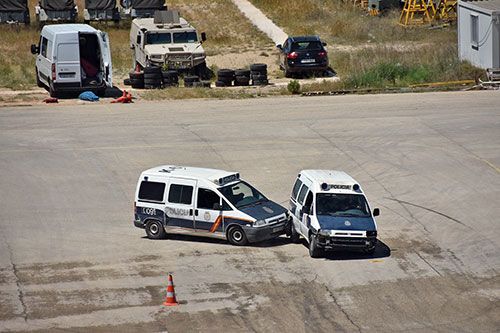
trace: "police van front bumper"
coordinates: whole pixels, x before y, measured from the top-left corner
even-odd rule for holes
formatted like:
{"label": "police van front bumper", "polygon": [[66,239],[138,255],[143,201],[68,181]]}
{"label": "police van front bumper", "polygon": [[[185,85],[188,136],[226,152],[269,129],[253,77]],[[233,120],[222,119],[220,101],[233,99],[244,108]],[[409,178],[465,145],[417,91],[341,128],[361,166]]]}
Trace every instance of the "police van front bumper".
{"label": "police van front bumper", "polygon": [[138,228],[145,229],[145,227],[144,223],[140,220],[134,220],[134,226]]}
{"label": "police van front bumper", "polygon": [[258,227],[243,227],[245,234],[247,238],[248,242],[253,243],[264,241],[270,239],[275,238],[283,234],[285,234],[288,221],[277,223],[271,225]]}
{"label": "police van front bumper", "polygon": [[376,235],[375,237],[333,237],[329,236],[317,235],[318,246],[326,250],[341,249],[365,249],[369,250],[375,248],[377,241]]}

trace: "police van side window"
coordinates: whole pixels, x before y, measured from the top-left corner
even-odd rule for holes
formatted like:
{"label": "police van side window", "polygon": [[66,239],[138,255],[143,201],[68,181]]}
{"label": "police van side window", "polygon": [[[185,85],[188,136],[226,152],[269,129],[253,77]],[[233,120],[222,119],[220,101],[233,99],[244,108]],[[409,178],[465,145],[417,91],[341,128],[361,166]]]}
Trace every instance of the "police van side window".
{"label": "police van side window", "polygon": [[220,203],[220,199],[219,195],[212,191],[207,189],[200,188],[198,189],[197,208],[202,209],[206,209],[213,210],[214,208],[214,204],[218,204]]}
{"label": "police van side window", "polygon": [[297,198],[297,195],[302,184],[302,183],[298,177],[293,188],[292,193],[292,198],[295,199]]}
{"label": "police van side window", "polygon": [[170,203],[174,203],[185,204],[189,205],[192,203],[192,199],[193,187],[191,186],[173,184],[170,186],[168,200]]}
{"label": "police van side window", "polygon": [[165,184],[163,183],[156,182],[143,181],[140,186],[139,193],[139,200],[144,201],[163,202],[163,198],[165,189]]}
{"label": "police van side window", "polygon": [[298,199],[297,199],[300,204],[303,204],[306,194],[309,189],[306,185],[303,185],[299,193]]}

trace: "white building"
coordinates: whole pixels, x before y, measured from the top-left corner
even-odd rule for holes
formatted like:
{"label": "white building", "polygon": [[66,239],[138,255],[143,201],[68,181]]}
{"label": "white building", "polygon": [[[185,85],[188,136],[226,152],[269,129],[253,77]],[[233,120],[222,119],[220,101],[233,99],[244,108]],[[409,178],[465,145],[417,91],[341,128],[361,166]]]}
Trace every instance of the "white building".
{"label": "white building", "polygon": [[458,42],[459,56],[461,60],[466,60],[478,67],[483,68],[500,68],[500,0],[473,0],[471,1],[459,0],[457,9],[458,23]]}

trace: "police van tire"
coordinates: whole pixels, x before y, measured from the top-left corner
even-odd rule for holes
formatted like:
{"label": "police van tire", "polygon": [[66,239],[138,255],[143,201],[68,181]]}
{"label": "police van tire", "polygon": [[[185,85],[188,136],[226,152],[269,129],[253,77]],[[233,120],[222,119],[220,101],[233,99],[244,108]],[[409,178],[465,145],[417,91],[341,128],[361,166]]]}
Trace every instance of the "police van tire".
{"label": "police van tire", "polygon": [[147,223],[145,228],[146,232],[147,235],[149,239],[161,239],[165,238],[166,234],[163,226],[159,221],[153,220]]}
{"label": "police van tire", "polygon": [[244,232],[241,227],[235,226],[232,227],[231,226],[227,233],[227,238],[229,242],[233,245],[240,246],[246,245],[248,241]]}
{"label": "police van tire", "polygon": [[317,246],[317,239],[315,235],[313,234],[312,233],[309,237],[309,251],[310,257],[314,258],[318,258],[322,256],[323,254],[323,250]]}
{"label": "police van tire", "polygon": [[290,228],[290,238],[291,242],[296,244],[299,243],[300,243],[300,236],[295,229],[295,228],[292,221]]}

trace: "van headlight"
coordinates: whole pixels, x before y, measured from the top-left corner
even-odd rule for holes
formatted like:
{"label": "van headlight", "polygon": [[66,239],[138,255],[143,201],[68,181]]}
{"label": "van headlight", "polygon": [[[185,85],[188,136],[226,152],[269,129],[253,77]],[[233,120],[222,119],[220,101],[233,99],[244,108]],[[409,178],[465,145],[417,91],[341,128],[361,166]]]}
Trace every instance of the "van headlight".
{"label": "van headlight", "polygon": [[196,58],[205,58],[205,54],[203,53],[193,53],[193,57]]}
{"label": "van headlight", "polygon": [[163,59],[163,55],[159,54],[153,54],[155,55],[151,55],[151,59],[154,60],[161,60]]}
{"label": "van headlight", "polygon": [[325,229],[324,230],[320,230],[319,233],[320,235],[325,236],[329,236],[331,234],[331,230]]}
{"label": "van headlight", "polygon": [[255,226],[253,227],[258,227],[262,226],[266,224],[266,221],[264,220],[259,220],[255,221],[253,225]]}

